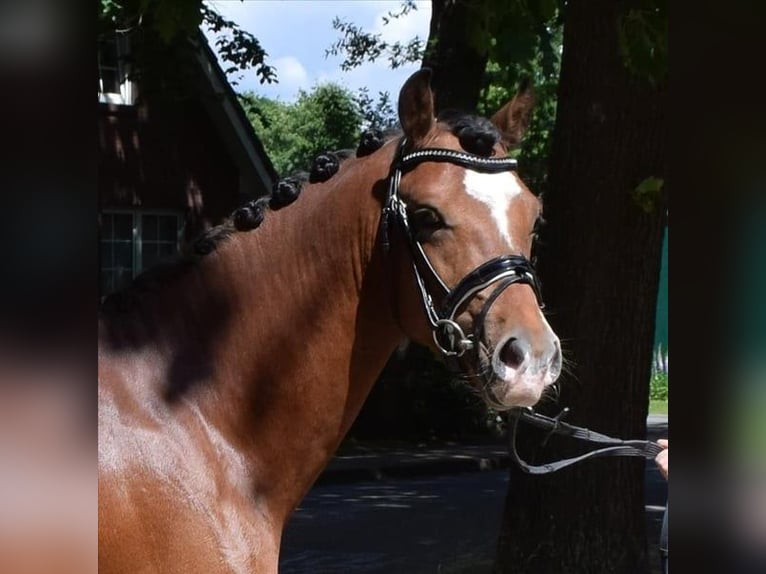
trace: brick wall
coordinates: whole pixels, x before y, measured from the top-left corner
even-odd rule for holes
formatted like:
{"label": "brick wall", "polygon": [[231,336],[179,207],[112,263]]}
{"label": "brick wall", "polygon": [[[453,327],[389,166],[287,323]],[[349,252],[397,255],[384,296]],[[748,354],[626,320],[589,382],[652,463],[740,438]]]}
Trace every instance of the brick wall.
{"label": "brick wall", "polygon": [[191,239],[201,231],[220,222],[239,203],[239,171],[209,117],[199,102],[191,100],[167,106],[119,106],[99,104],[99,165],[98,186],[100,208],[167,209],[183,212],[186,219],[186,238]]}

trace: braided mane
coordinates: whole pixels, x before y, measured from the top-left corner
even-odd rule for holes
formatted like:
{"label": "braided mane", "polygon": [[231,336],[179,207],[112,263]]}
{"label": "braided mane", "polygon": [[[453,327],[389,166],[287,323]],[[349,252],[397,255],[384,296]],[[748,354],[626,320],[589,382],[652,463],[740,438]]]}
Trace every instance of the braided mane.
{"label": "braided mane", "polygon": [[[269,212],[281,209],[291,204],[299,197],[304,185],[329,181],[339,170],[341,165],[350,158],[370,155],[382,147],[387,141],[401,135],[401,130],[369,129],[361,134],[360,141],[356,150],[325,151],[314,158],[310,172],[298,172],[279,180],[274,184],[270,195],[251,200],[236,208],[224,222],[204,232],[192,242],[190,252],[146,270],[136,277],[126,290],[108,295],[102,304],[102,310],[126,310],[134,304],[141,293],[154,290],[171,280],[184,274],[203,257],[213,252],[235,233],[251,231],[259,227]],[[495,144],[502,139],[495,125],[485,118],[453,110],[446,110],[437,117],[460,141],[461,147],[473,154],[489,157]]]}

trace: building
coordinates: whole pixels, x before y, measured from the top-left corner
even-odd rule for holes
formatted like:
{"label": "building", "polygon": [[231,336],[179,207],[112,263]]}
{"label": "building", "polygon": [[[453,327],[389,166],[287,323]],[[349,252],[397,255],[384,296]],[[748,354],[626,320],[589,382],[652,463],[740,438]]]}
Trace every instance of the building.
{"label": "building", "polygon": [[99,43],[98,122],[99,137],[98,178],[100,249],[100,296],[104,296],[123,287],[141,271],[177,253],[184,243],[223,220],[242,201],[269,193],[277,175],[262,145],[254,131],[203,34],[199,34],[186,59],[189,72],[177,97],[142,95],[142,76],[132,69],[130,35],[117,33]]}

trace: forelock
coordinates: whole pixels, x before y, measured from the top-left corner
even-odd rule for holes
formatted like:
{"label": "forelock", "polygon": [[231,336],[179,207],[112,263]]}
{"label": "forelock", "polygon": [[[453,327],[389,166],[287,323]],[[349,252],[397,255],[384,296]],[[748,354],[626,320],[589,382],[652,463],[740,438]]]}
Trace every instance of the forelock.
{"label": "forelock", "polygon": [[457,110],[446,110],[439,114],[437,120],[448,127],[451,133],[457,137],[462,148],[467,152],[489,158],[493,153],[494,146],[502,140],[501,134],[494,124],[488,119],[477,115],[465,113]]}

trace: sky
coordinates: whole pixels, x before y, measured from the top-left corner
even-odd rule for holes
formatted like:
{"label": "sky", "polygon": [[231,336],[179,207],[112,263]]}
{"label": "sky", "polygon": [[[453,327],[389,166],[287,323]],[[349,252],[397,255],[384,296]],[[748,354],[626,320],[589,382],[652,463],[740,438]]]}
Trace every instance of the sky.
{"label": "sky", "polygon": [[[360,87],[367,87],[374,98],[378,92],[389,91],[394,102],[400,88],[409,75],[419,68],[419,62],[390,71],[385,58],[375,63],[363,65],[349,72],[340,71],[341,56],[325,56],[325,51],[340,38],[340,32],[333,30],[332,21],[337,16],[369,31],[381,34],[386,41],[408,41],[417,35],[425,42],[428,37],[431,8],[431,0],[417,0],[417,9],[401,19],[391,19],[388,25],[383,24],[382,16],[401,7],[401,0],[207,0],[207,4],[257,38],[268,55],[266,62],[277,69],[278,84],[261,84],[254,70],[247,71],[242,79],[230,76],[240,82],[233,88],[238,92],[251,90],[258,94],[288,102],[294,101],[300,89],[307,91],[319,83],[333,82],[348,88],[355,93]],[[206,32],[209,41],[214,50],[213,36]]]}

